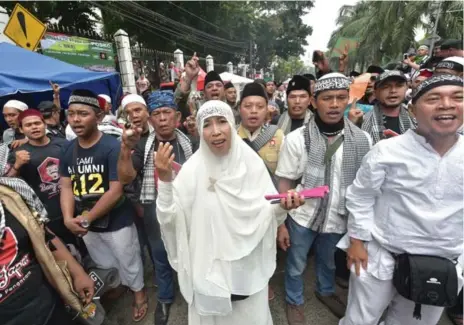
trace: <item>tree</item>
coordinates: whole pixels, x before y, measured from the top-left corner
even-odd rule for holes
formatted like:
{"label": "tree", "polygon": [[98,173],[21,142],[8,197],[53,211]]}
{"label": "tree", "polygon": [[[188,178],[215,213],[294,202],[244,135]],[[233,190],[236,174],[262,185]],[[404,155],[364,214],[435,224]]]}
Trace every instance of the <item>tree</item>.
{"label": "tree", "polygon": [[[398,61],[401,55],[411,47],[417,46],[414,39],[418,28],[424,28],[428,35],[432,35],[437,3],[433,1],[362,1],[353,6],[345,6],[341,8],[337,28],[332,34],[327,47],[333,48],[339,37],[358,38],[359,46],[355,54],[350,54],[350,65],[359,64],[385,64],[392,61]],[[460,1],[443,1],[438,26],[438,34],[443,38],[455,38],[462,39],[463,22],[462,13],[464,4]]]}
{"label": "tree", "polygon": [[[267,68],[275,54],[287,59],[288,55],[298,55],[304,52],[305,38],[312,33],[311,27],[304,25],[299,17],[312,7],[312,1],[289,2],[256,2],[252,1],[246,2],[225,1],[215,2],[204,1],[200,2],[161,2],[139,1],[137,2],[113,2],[97,3],[102,11],[105,33],[112,33],[121,28],[125,30],[144,46],[170,52],[178,48],[182,49],[186,55],[195,51],[203,57],[210,54],[214,57],[216,62],[225,63],[229,61],[238,62],[243,56],[248,62],[250,44],[256,44],[256,69]],[[192,26],[194,30],[188,29]]]}
{"label": "tree", "polygon": [[[92,30],[100,19],[92,10],[92,5],[86,1],[20,1],[21,5],[24,7],[40,20],[45,23],[51,19],[61,17],[60,24],[61,24],[70,28],[85,30]],[[0,6],[5,8],[8,14],[10,15],[17,2],[1,1]]]}
{"label": "tree", "polygon": [[274,79],[281,82],[287,79],[292,77],[297,74],[301,74],[305,72],[306,68],[302,60],[297,56],[291,56],[286,60],[279,57],[276,58],[274,66]]}

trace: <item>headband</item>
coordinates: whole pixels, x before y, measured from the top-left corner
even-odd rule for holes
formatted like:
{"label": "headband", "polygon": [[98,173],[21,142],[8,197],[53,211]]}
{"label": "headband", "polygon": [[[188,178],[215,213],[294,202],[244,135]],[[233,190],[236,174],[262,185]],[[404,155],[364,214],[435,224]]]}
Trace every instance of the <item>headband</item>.
{"label": "headband", "polygon": [[165,107],[166,108],[171,108],[175,110],[179,109],[178,108],[176,102],[175,104],[174,94],[172,91],[164,90],[162,91],[154,91],[150,94],[149,95],[147,99],[148,105],[148,109],[150,113],[159,108]]}
{"label": "headband", "polygon": [[462,88],[464,82],[463,78],[457,76],[446,74],[441,74],[439,75],[435,75],[419,84],[412,96],[412,103],[415,104],[419,98],[429,91],[437,87],[445,86],[450,85],[461,86]]}
{"label": "headband", "polygon": [[436,65],[435,69],[446,69],[453,70],[459,72],[463,72],[464,59],[457,57],[450,57],[443,60]]}
{"label": "headband", "polygon": [[98,112],[100,112],[101,108],[100,103],[96,95],[92,92],[88,90],[84,89],[80,90],[77,90],[73,91],[68,101],[68,106],[72,104],[81,104],[89,106]]}

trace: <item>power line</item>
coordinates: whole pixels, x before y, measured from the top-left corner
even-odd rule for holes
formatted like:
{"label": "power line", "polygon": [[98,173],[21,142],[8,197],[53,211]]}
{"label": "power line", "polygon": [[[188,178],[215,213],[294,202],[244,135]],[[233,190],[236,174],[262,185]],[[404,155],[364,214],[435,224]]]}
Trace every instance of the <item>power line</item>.
{"label": "power line", "polygon": [[182,33],[182,29],[190,30],[191,33],[196,35],[207,39],[211,41],[232,47],[247,48],[247,43],[243,42],[238,42],[229,40],[206,33],[197,29],[178,22],[158,13],[144,7],[137,3],[133,1],[121,2],[122,6],[123,5],[131,6],[134,10],[138,10],[141,14],[145,15],[149,15],[153,18],[157,18],[169,24],[168,28],[173,28],[175,25]]}
{"label": "power line", "polygon": [[194,14],[185,9],[180,6],[177,5],[170,1],[168,1],[168,3],[187,13],[192,16],[197,18],[202,21],[214,27],[219,30],[223,31],[223,32],[227,33],[229,32],[216,25]]}
{"label": "power line", "polygon": [[[129,12],[123,9],[119,8],[115,8],[112,2],[108,2],[104,5],[93,1],[91,1],[94,5],[104,10],[107,10],[119,15],[129,20],[130,22],[146,31],[164,39],[168,41],[172,41],[173,40],[163,36],[151,29],[146,26],[151,27],[162,32],[182,38],[192,42],[192,39],[185,35],[168,29],[162,26],[157,26],[152,22],[145,20],[139,18],[135,13]],[[205,47],[213,49],[217,51],[227,53],[231,53],[231,51],[222,48],[215,45],[211,46],[204,41],[201,41]],[[195,52],[196,50],[176,41],[175,42],[179,45],[184,48]]]}

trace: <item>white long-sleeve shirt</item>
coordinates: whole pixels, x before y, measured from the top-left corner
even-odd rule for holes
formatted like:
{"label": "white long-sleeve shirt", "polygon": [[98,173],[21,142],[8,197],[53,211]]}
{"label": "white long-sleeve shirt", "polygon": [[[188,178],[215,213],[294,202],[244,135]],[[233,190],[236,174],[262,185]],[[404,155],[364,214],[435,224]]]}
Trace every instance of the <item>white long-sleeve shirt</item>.
{"label": "white long-sleeve shirt", "polygon": [[378,143],[365,157],[354,182],[347,190],[346,205],[350,213],[348,223],[348,236],[365,241],[375,240],[386,250],[395,253],[403,253],[431,255],[454,259],[463,253],[463,214],[464,210],[463,193],[464,151],[464,136],[459,136],[458,142],[442,157],[426,142],[425,138],[409,129],[405,134]]}

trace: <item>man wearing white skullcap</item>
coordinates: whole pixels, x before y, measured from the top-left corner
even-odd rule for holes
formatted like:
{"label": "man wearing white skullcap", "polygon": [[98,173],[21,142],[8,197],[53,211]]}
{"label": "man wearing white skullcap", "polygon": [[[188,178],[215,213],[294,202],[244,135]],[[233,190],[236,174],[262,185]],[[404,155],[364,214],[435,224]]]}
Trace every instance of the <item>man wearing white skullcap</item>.
{"label": "man wearing white skullcap", "polygon": [[28,109],[27,104],[17,100],[9,100],[3,107],[3,115],[5,120],[10,128],[4,131],[3,136],[3,142],[11,145],[12,149],[24,143],[27,142],[27,138],[20,132],[19,127],[18,118],[20,113]]}

